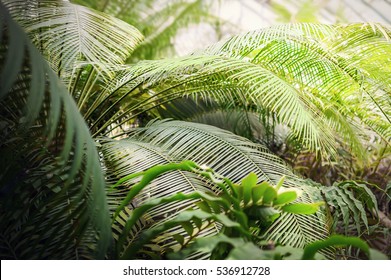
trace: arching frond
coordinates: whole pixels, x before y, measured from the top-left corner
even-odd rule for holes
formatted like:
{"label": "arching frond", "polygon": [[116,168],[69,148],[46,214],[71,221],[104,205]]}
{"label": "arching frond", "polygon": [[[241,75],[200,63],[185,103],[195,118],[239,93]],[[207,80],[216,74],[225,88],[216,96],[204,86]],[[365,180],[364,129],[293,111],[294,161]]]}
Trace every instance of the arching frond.
{"label": "arching frond", "polygon": [[109,65],[114,65],[123,64],[135,48],[143,38],[140,32],[135,28],[127,23],[106,14],[92,10],[88,8],[70,3],[66,1],[54,1],[40,0],[28,1],[11,0],[7,1],[3,1],[13,17],[23,26],[38,47],[47,59],[54,70],[61,76],[68,80],[72,74],[77,75],[77,73],[73,73],[74,69],[80,62],[85,62],[94,66],[97,71],[110,76],[112,72]]}
{"label": "arching frond", "polygon": [[130,24],[138,27],[140,22],[151,13],[155,13],[157,8],[156,4],[154,0],[136,0],[132,1],[124,0],[113,0],[109,1],[105,0],[71,0],[71,2],[85,6],[105,13],[114,17],[122,20]]}
{"label": "arching frond", "polygon": [[155,13],[148,16],[140,22],[140,25],[144,27],[146,39],[136,50],[133,57],[131,57],[131,61],[136,61],[142,59],[153,59],[167,57],[167,53],[175,55],[174,45],[175,41],[175,36],[178,34],[179,30],[191,27],[191,25],[198,24],[202,19],[204,23],[212,20],[216,21],[208,12],[209,5],[206,0],[185,1],[181,0],[179,1],[167,1],[166,5]]}
{"label": "arching frond", "polygon": [[[122,176],[134,168],[139,168],[141,162],[147,158],[156,163],[153,157],[147,153],[141,153],[139,146],[129,149],[135,140],[152,145],[172,161],[178,162],[184,159],[191,160],[200,165],[205,165],[213,169],[217,173],[238,182],[252,171],[258,176],[259,181],[266,181],[276,184],[282,176],[286,176],[285,187],[295,187],[303,190],[304,194],[301,199],[306,202],[312,202],[313,189],[307,188],[302,180],[290,172],[289,168],[283,164],[279,158],[273,155],[262,146],[223,130],[214,127],[201,124],[189,123],[178,121],[156,121],[143,128],[133,130],[129,140],[120,140],[118,144],[113,143],[114,147],[120,147],[121,142],[126,145],[126,149],[122,148],[109,153],[111,162],[119,161],[120,165],[116,169]],[[272,240],[294,246],[303,247],[306,243],[326,237],[326,228],[322,214],[318,213],[318,215],[298,217],[292,214],[285,214],[269,233]],[[170,187],[166,194],[175,193],[177,189],[187,185],[182,183],[177,186],[172,179]],[[155,189],[155,192],[166,192],[166,189]],[[108,146],[108,152],[112,149]]]}
{"label": "arching frond", "polygon": [[[361,33],[353,28],[311,24],[303,24],[271,28],[255,31],[233,38],[209,48],[205,52],[182,58],[150,62],[141,62],[124,70],[106,92],[115,92],[122,98],[135,101],[128,106],[123,101],[121,113],[110,119],[111,123],[128,120],[137,117],[140,112],[147,112],[173,99],[188,95],[196,95],[245,108],[251,108],[261,115],[267,113],[273,115],[277,121],[290,127],[292,136],[311,150],[336,157],[339,142],[345,143],[359,159],[365,157],[365,149],[363,145],[368,139],[368,135],[362,131],[369,128],[387,142],[390,136],[391,129],[389,113],[390,103],[388,66],[390,43],[383,35],[370,35],[349,41],[350,36]],[[355,54],[347,50],[357,45]],[[101,131],[107,128],[107,124],[101,127]]]}
{"label": "arching frond", "polygon": [[164,0],[159,2],[148,0],[140,0],[126,1],[122,0],[108,1],[99,1],[75,0],[74,2],[104,12],[135,26],[142,32],[146,39],[137,48],[128,61],[135,62],[144,59],[155,59],[175,55],[175,43],[175,38],[179,31],[184,29],[191,28],[192,26],[201,22],[215,22],[219,20],[210,14],[209,9],[212,2],[208,0]]}
{"label": "arching frond", "polygon": [[[225,56],[249,60],[262,65],[285,79],[291,84],[309,93],[307,99],[316,106],[326,108],[322,111],[331,119],[331,113],[336,118],[344,118],[353,123],[357,116],[362,123],[368,126],[382,137],[385,141],[389,141],[390,137],[390,103],[389,79],[390,75],[390,45],[389,34],[391,30],[389,26],[378,24],[352,24],[347,26],[310,24],[296,24],[271,27],[236,36],[207,49],[205,53],[214,55],[219,54]],[[351,141],[352,137],[356,133],[345,125],[339,125],[335,123],[336,129],[343,129],[347,140]],[[353,147],[359,148],[359,140],[355,139]]]}
{"label": "arching frond", "polygon": [[190,97],[186,97],[184,98],[176,99],[157,108],[158,113],[161,118],[180,120],[206,124],[230,131],[237,135],[245,137],[251,140],[261,141],[267,138],[266,132],[267,128],[265,128],[258,115],[254,112],[248,111],[244,108],[238,108],[230,107],[229,104],[219,104],[209,99],[204,100],[200,98],[194,99]]}
{"label": "arching frond", "polygon": [[145,97],[144,101],[139,101],[140,106],[132,103],[129,110],[124,106],[124,118],[129,111],[136,112],[142,106],[144,111],[149,107],[153,107],[176,98],[188,95],[202,96],[228,104],[251,107],[261,114],[266,110],[275,115],[281,123],[285,123],[292,129],[292,133],[311,149],[331,152],[335,151],[334,122],[346,127],[343,118],[336,114],[339,118],[328,119],[323,110],[307,100],[308,92],[298,89],[283,78],[261,65],[237,59],[214,56],[190,56],[185,58],[161,61],[147,64],[142,63],[124,71],[124,75],[118,79],[116,84],[111,85],[108,91],[124,92],[129,98],[133,96]]}
{"label": "arching frond", "polygon": [[7,248],[1,247],[1,258],[46,259],[104,258],[111,239],[110,225],[105,192],[105,184],[95,144],[84,121],[78,112],[74,102],[44,59],[30,41],[23,31],[11,18],[4,6],[0,3],[0,79],[1,83],[0,98],[0,132],[1,137],[0,152],[1,156],[0,189],[1,193],[0,206],[2,244],[8,244]]}
{"label": "arching frond", "polygon": [[[125,139],[118,141],[103,139],[101,142],[101,148],[108,178],[114,182],[127,176],[145,171],[154,166],[178,162],[178,160],[171,157],[168,153],[157,146],[152,145],[146,142],[142,142],[135,139]],[[124,224],[129,218],[131,210],[135,209],[154,199],[170,197],[177,193],[188,194],[196,191],[200,191],[204,193],[213,192],[213,185],[191,172],[178,170],[164,174],[155,179],[134,198],[130,204],[120,214],[113,226],[114,235],[119,237],[124,234]],[[195,202],[191,200],[179,201],[158,205],[149,210],[147,215],[143,216],[138,223],[138,227],[133,227],[128,235],[128,240],[118,251],[119,256],[130,246],[140,238],[140,234],[147,228],[152,227],[158,227],[167,221],[172,219],[180,213],[195,206]],[[108,197],[110,209],[114,213],[127,195],[132,186],[141,178],[138,178],[125,181],[121,187],[108,192]],[[173,237],[176,234],[186,237],[186,231],[182,228],[175,228],[172,233],[160,237],[153,242],[156,253],[161,254],[166,250],[177,243]],[[220,225],[216,224],[204,230],[199,236],[216,234],[219,230]]]}
{"label": "arching frond", "polygon": [[240,56],[244,52],[252,50],[259,47],[262,43],[266,44],[276,40],[285,40],[291,38],[297,38],[301,39],[308,38],[312,38],[316,40],[320,40],[326,38],[334,39],[338,33],[336,27],[331,25],[308,23],[294,23],[292,24],[285,24],[275,25],[257,30],[250,31],[246,33],[237,35],[221,41],[208,47],[204,50],[199,50],[198,54],[203,53],[214,54],[218,53],[235,54]]}

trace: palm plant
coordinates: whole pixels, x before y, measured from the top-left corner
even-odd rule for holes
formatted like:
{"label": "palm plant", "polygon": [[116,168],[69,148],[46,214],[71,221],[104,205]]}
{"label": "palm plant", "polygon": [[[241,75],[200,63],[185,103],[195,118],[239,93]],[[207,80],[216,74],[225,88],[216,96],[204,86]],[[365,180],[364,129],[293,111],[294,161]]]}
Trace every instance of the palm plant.
{"label": "palm plant", "polygon": [[213,3],[208,0],[166,0],[157,2],[152,0],[132,1],[117,0],[115,1],[100,1],[74,0],[73,3],[89,7],[113,16],[126,22],[133,26],[136,26],[146,38],[137,47],[137,48],[128,59],[133,62],[143,59],[152,59],[175,55],[174,44],[175,37],[180,29],[183,29],[202,22],[208,22],[213,26],[217,24],[220,20],[209,13],[209,8]]}
{"label": "palm plant", "polygon": [[[124,64],[144,38],[136,28],[112,16],[64,1],[35,1],[3,0],[1,6],[1,122],[2,140],[0,148],[3,166],[0,177],[2,197],[0,214],[2,218],[1,253],[4,258],[90,258],[109,256],[108,246],[122,235],[121,225],[132,219],[133,211],[155,199],[170,197],[178,192],[188,194],[194,191],[219,195],[220,190],[213,181],[201,179],[191,170],[176,170],[161,175],[128,201],[129,191],[141,181],[135,175],[159,164],[171,164],[186,160],[192,160],[237,183],[252,171],[257,177],[257,183],[265,181],[275,186],[285,176],[284,187],[302,189],[301,200],[308,203],[322,199],[323,186],[315,187],[294,174],[286,164],[265,147],[264,134],[274,133],[277,126],[285,126],[287,139],[329,161],[339,160],[338,150],[344,149],[362,161],[366,155],[366,146],[369,136],[378,137],[388,148],[391,136],[390,115],[390,28],[377,24],[335,26],[316,24],[301,24],[277,26],[236,36],[186,57]],[[266,239],[280,244],[301,248],[330,234],[327,211],[319,211],[313,215],[305,216],[285,212],[263,233]],[[188,120],[207,113],[215,115],[232,112],[248,120],[248,136],[252,138],[254,129],[261,129],[258,143],[210,125],[168,120],[150,121],[156,118],[171,116],[183,106],[193,106],[200,103],[207,104],[210,109],[183,117]],[[140,239],[141,232],[169,223],[196,204],[182,199],[150,208],[125,235],[130,245]],[[343,190],[350,199],[340,202],[337,188],[327,192],[334,207],[342,209],[334,217],[347,223],[345,203],[356,213],[353,220],[359,228],[368,223],[361,199],[376,212],[376,201],[366,187],[356,193]],[[148,246],[162,252],[189,232],[182,225],[164,240],[152,240]],[[203,232],[205,236],[218,234],[220,230],[219,220],[215,220],[214,226]],[[108,191],[119,179],[121,184],[115,191]],[[11,17],[23,27],[30,39]]]}

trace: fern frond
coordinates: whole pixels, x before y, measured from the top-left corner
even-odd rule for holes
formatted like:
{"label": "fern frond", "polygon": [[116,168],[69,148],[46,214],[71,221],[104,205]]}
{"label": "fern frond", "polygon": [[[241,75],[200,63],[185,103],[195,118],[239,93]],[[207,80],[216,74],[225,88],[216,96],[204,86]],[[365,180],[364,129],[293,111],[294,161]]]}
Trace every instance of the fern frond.
{"label": "fern frond", "polygon": [[[323,194],[325,199],[333,214],[333,223],[334,231],[343,230],[345,234],[349,234],[352,225],[359,235],[363,233],[363,232],[368,231],[370,226],[368,216],[377,219],[378,207],[376,198],[370,189],[365,184],[352,181],[345,181],[343,182],[337,183],[329,187],[324,187],[318,186]],[[342,225],[342,229],[337,228]]]}

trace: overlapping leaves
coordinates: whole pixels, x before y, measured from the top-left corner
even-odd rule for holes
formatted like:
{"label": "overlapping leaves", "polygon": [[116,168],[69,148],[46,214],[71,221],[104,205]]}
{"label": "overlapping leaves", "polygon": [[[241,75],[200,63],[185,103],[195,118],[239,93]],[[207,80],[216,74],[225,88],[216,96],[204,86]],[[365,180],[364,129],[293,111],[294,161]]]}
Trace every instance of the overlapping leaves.
{"label": "overlapping leaves", "polygon": [[[205,125],[175,121],[156,121],[146,127],[133,130],[130,138],[116,141],[103,140],[101,149],[103,153],[110,178],[126,178],[157,164],[172,163],[184,160],[191,160],[201,165],[207,165],[219,174],[230,179],[234,182],[238,182],[250,172],[254,172],[259,181],[264,181],[274,184],[278,183],[282,175],[286,176],[284,187],[296,187],[304,191],[300,199],[306,203],[311,203],[311,193],[314,189],[307,188],[300,179],[291,173],[288,168],[275,156],[262,146],[223,130]],[[271,230],[265,237],[289,245],[299,247],[326,236],[324,218],[321,213],[309,216],[304,216],[284,213],[276,226],[276,230]],[[219,189],[196,177],[185,172],[172,172],[156,179],[151,185],[132,200],[137,205],[131,206],[136,208],[150,198],[161,198],[174,195],[179,192],[188,193],[195,190],[219,192]],[[160,206],[147,215],[153,220],[155,216],[170,218],[176,210],[185,210],[193,204],[183,203],[179,205]],[[127,195],[126,189],[135,184],[134,179],[124,183],[125,189],[113,193],[113,202],[123,199]],[[214,231],[218,231],[218,227],[214,227]],[[270,197],[271,201],[276,197]],[[278,235],[285,232],[283,236]]]}
{"label": "overlapping leaves", "polygon": [[105,184],[95,144],[83,119],[78,113],[74,102],[53,72],[19,26],[12,19],[1,3],[0,29],[1,33],[0,41],[1,89],[0,93],[1,113],[1,135],[0,154],[2,154],[0,179],[1,193],[1,258],[47,259],[52,258],[70,259],[81,258],[103,258],[110,242],[109,217],[106,204]]}

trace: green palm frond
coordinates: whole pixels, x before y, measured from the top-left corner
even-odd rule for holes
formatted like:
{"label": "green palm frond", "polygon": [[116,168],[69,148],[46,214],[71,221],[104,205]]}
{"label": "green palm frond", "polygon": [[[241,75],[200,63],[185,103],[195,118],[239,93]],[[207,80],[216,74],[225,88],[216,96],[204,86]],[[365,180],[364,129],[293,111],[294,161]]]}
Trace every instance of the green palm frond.
{"label": "green palm frond", "polygon": [[219,104],[210,99],[204,100],[200,98],[194,99],[190,97],[176,99],[157,108],[158,114],[162,119],[171,119],[188,121],[210,125],[233,132],[234,134],[245,137],[251,140],[261,141],[267,138],[266,130],[258,115],[254,112],[248,111],[244,108],[230,108],[229,105],[223,104]]}
{"label": "green palm frond", "polygon": [[391,30],[391,26],[378,24],[352,24],[340,29],[342,37],[330,44],[330,51],[340,53],[344,57],[346,66],[356,72],[358,77],[361,88],[359,101],[363,106],[367,106],[371,109],[370,112],[362,110],[357,110],[357,114],[361,114],[360,118],[382,136],[384,136],[386,142],[390,140],[391,134],[391,118],[390,114],[391,106],[391,71],[390,62],[391,50],[390,46],[391,42],[390,38]]}
{"label": "green palm frond", "polygon": [[104,257],[111,239],[104,181],[97,150],[84,121],[78,112],[74,102],[53,72],[22,30],[11,18],[4,6],[0,5],[0,28],[1,32],[0,43],[1,86],[0,95],[1,136],[0,153],[2,155],[0,179],[1,193],[1,230],[2,244],[7,244],[7,249],[2,245],[1,256],[5,258],[40,259],[54,258],[65,259]]}
{"label": "green palm frond", "polygon": [[[129,233],[124,232],[124,225],[131,215],[131,211],[155,199],[162,199],[172,196],[177,193],[187,194],[199,191],[204,193],[217,191],[211,182],[207,182],[192,172],[178,170],[172,172],[166,173],[155,179],[132,200],[131,204],[126,206],[120,213],[113,225],[113,229],[116,239],[119,239],[121,235],[127,234],[128,241],[116,250],[119,256],[130,246],[139,239],[141,234],[149,227],[158,227],[179,214],[184,211],[194,207],[194,201],[190,200],[181,200],[158,205],[149,210],[146,215],[141,218],[136,226],[132,228]],[[101,151],[103,155],[107,175],[110,181],[115,182],[127,176],[145,171],[154,166],[178,162],[175,158],[170,157],[167,152],[156,146],[130,138],[117,141],[105,139],[101,140]],[[129,190],[141,179],[137,177],[126,181],[120,187],[108,192],[108,199],[111,212],[114,213],[128,194]],[[153,242],[156,253],[160,254],[177,243],[173,237],[174,234],[169,234],[161,236]],[[220,225],[214,224],[203,231],[200,236],[213,234],[217,233]],[[174,228],[175,234],[186,236],[186,231],[182,228]]]}
{"label": "green palm frond", "polygon": [[63,1],[51,1],[41,0],[25,2],[27,1],[4,1],[14,17],[27,31],[35,44],[41,51],[57,74],[67,86],[70,93],[76,100],[78,109],[84,116],[93,103],[101,98],[99,93],[112,78],[114,74],[125,62],[143,38],[140,32],[132,26],[116,18],[88,8]]}
{"label": "green palm frond", "polygon": [[[372,128],[388,142],[390,135],[390,119],[389,115],[390,103],[389,79],[390,75],[390,44],[389,35],[391,30],[389,26],[377,24],[354,24],[346,26],[338,26],[314,24],[296,24],[267,28],[237,36],[215,45],[205,51],[209,54],[216,54],[248,60],[264,66],[297,87],[301,90],[309,93],[307,98],[318,107],[323,106],[328,111],[322,110],[325,114],[341,118],[339,115],[351,122],[355,117],[359,117],[360,121]],[[350,133],[348,139],[355,133]],[[340,109],[342,114],[337,114]],[[348,128],[344,126],[340,128]]]}
{"label": "green palm frond", "polygon": [[[200,96],[213,99],[225,104],[233,104],[230,106],[241,106],[252,107],[260,114],[268,111],[276,116],[280,122],[290,126],[293,135],[301,140],[305,145],[314,150],[319,150],[331,152],[335,151],[336,144],[333,135],[334,131],[322,110],[307,100],[308,93],[297,89],[284,79],[261,65],[238,59],[206,55],[204,56],[190,56],[185,58],[165,60],[147,64],[140,63],[124,71],[124,74],[120,75],[116,83],[109,87],[109,91],[122,92],[130,97],[134,96],[145,97],[144,101],[139,102],[143,109],[152,108],[176,98],[188,95]],[[335,112],[339,118],[332,120],[340,123],[345,120]],[[131,104],[132,112],[137,112],[138,105]],[[123,117],[130,111],[125,106]],[[140,86],[146,94],[140,94]],[[341,127],[346,127],[346,123],[341,123]]]}
{"label": "green palm frond", "polygon": [[[123,101],[121,113],[110,119],[109,123],[122,122],[135,118],[141,113],[150,112],[173,99],[189,95],[201,96],[235,107],[249,108],[261,115],[269,114],[275,118],[276,122],[289,126],[291,130],[291,137],[297,139],[304,147],[322,154],[336,157],[339,143],[344,143],[359,158],[364,158],[365,150],[363,143],[368,142],[368,136],[362,129],[370,129],[385,141],[389,142],[391,130],[389,113],[390,109],[389,76],[388,70],[390,43],[385,36],[373,35],[349,41],[349,36],[360,33],[357,29],[317,24],[299,24],[264,29],[235,37],[212,47],[203,52],[181,58],[150,62],[142,62],[123,70],[107,90],[135,102],[128,105]],[[349,53],[348,49],[357,45],[355,53]],[[101,131],[108,127],[104,124]]]}
{"label": "green palm frond", "polygon": [[[276,185],[282,176],[286,176],[284,186],[302,189],[304,193],[301,199],[305,202],[312,202],[313,188],[306,187],[305,182],[291,173],[288,167],[284,165],[280,159],[269,152],[262,146],[223,130],[207,125],[177,121],[156,121],[143,128],[132,130],[130,140],[120,140],[120,142],[131,141],[140,141],[156,147],[172,160],[178,162],[185,159],[193,161],[200,165],[206,165],[222,176],[229,178],[234,182],[238,182],[250,172],[254,172],[258,177],[260,181],[267,181]],[[304,216],[289,214],[283,215],[275,227],[270,230],[266,238],[279,242],[296,247],[302,247],[309,242],[323,238],[327,236],[324,216],[320,212],[316,215]],[[135,162],[143,162],[143,154],[130,150],[123,149],[122,155],[117,150],[117,156],[123,167],[124,171],[139,165]],[[171,179],[170,192],[175,193],[177,188]],[[131,159],[132,164],[123,164],[121,158]],[[119,165],[116,170],[122,170]],[[152,159],[154,157],[146,156]]]}
{"label": "green palm frond", "polygon": [[[178,160],[190,159],[200,165],[207,165],[218,173],[225,177],[230,178],[233,182],[238,181],[244,177],[251,171],[258,176],[260,181],[268,181],[276,185],[282,174],[289,174],[289,168],[283,164],[277,157],[272,155],[263,146],[255,144],[241,137],[224,130],[207,125],[177,121],[156,121],[151,123],[144,128],[140,128],[131,132],[135,134],[141,133],[137,138],[154,145],[158,145],[171,156]],[[292,180],[296,177],[292,174]]]}
{"label": "green palm frond", "polygon": [[[112,0],[108,1],[106,0],[72,0],[70,2],[94,9],[105,13],[114,17],[122,20],[132,25],[139,27],[140,22],[149,15],[155,13],[157,9],[156,4],[154,0],[135,0],[131,1],[125,0]],[[143,30],[143,34],[145,34]]]}
{"label": "green palm frond", "polygon": [[154,1],[139,0],[127,1],[122,0],[108,1],[99,1],[77,0],[72,2],[78,3],[104,12],[124,21],[138,28],[146,38],[144,42],[138,46],[136,50],[128,61],[134,62],[143,59],[153,59],[175,55],[174,44],[175,37],[179,31],[190,27],[201,22],[210,22],[214,23],[218,20],[208,12],[212,1],[204,0],[164,0],[157,3]]}
{"label": "green palm frond", "polygon": [[[190,242],[195,229],[202,230],[199,237],[216,235],[225,224],[237,226],[220,212],[220,206],[205,212],[199,202],[210,194],[221,194],[216,182],[185,169],[160,174],[128,203],[145,170],[189,160],[206,167],[237,184],[252,171],[258,183],[266,181],[274,186],[285,176],[284,187],[293,187],[302,191],[301,201],[307,203],[326,198],[337,224],[361,232],[370,228],[369,212],[377,212],[376,199],[367,187],[354,182],[344,182],[329,188],[317,187],[295,175],[284,162],[263,145],[214,126],[197,123],[151,119],[171,117],[215,125],[252,139],[254,131],[258,133],[260,143],[268,143],[278,127],[286,128],[286,138],[298,145],[299,152],[308,149],[315,155],[324,155],[332,165],[338,158],[340,151],[352,153],[351,158],[365,159],[370,137],[389,146],[391,139],[391,27],[379,24],[353,24],[344,26],[315,24],[293,24],[270,27],[233,37],[185,57],[141,62],[131,65],[124,64],[142,58],[154,58],[170,48],[173,37],[179,29],[206,17],[204,0],[175,1],[166,7],[154,7],[155,1],[72,1],[87,4],[96,10],[59,0],[3,0],[0,4],[0,152],[2,158],[0,169],[0,254],[2,258],[66,259],[105,258],[113,235],[117,246],[113,248],[115,257],[134,256],[133,248],[142,247],[142,253],[151,257],[164,255],[173,248],[183,247],[185,237]],[[283,213],[267,231],[252,229],[267,240],[297,248],[324,238],[334,229],[321,211],[310,215]],[[144,32],[147,38],[143,44],[141,34],[132,24]],[[133,214],[146,212],[135,221]],[[203,229],[203,222],[215,221]],[[152,239],[144,243],[145,232]],[[28,36],[14,21],[20,22]],[[107,185],[115,185],[107,193]],[[96,144],[92,139],[101,135]],[[152,7],[153,11],[139,12]]]}
{"label": "green palm frond", "polygon": [[175,37],[181,29],[184,29],[200,22],[215,21],[212,16],[208,14],[208,4],[206,0],[185,1],[169,1],[164,8],[147,17],[139,24],[145,28],[141,28],[145,33],[146,39],[136,50],[131,58],[132,61],[143,59],[154,59],[163,57],[167,57],[167,53],[175,55],[174,46]]}
{"label": "green palm frond", "polygon": [[81,73],[74,73],[75,69],[81,63],[85,63],[92,64],[101,73],[110,76],[112,72],[111,65],[118,65],[123,64],[143,38],[140,32],[132,26],[120,20],[106,14],[92,10],[88,8],[70,3],[66,1],[54,1],[40,0],[30,1],[8,0],[3,1],[13,17],[23,26],[33,40],[36,45],[48,60],[53,69],[61,76],[68,80],[72,74],[76,76]]}
{"label": "green palm frond", "polygon": [[310,38],[317,40],[321,40],[327,38],[333,39],[338,36],[338,32],[335,26],[331,25],[312,23],[292,23],[290,24],[285,24],[275,25],[256,30],[250,31],[246,33],[233,36],[227,39],[207,47],[205,50],[200,50],[195,54],[206,53],[213,54],[220,53],[218,54],[225,53],[230,55],[234,54],[240,56],[247,51],[250,52],[255,49],[259,49],[262,44],[266,44],[276,40],[285,40],[291,38],[295,38],[299,39]]}

